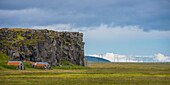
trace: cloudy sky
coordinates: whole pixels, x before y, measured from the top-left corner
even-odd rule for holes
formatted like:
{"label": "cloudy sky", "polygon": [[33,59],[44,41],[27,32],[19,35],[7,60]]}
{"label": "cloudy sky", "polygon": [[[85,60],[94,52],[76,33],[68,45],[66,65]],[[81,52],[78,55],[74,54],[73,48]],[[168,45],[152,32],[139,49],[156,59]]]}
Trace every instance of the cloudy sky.
{"label": "cloudy sky", "polygon": [[86,43],[85,48],[85,55],[92,55],[96,54],[97,55],[102,54],[106,55],[107,53],[111,53],[124,55],[143,56],[155,56],[159,55],[159,57],[163,55],[168,59],[170,55],[170,0],[0,0],[0,28],[7,27],[11,28],[14,27],[30,28],[37,29],[50,29],[58,31],[76,31],[84,33],[84,42]]}

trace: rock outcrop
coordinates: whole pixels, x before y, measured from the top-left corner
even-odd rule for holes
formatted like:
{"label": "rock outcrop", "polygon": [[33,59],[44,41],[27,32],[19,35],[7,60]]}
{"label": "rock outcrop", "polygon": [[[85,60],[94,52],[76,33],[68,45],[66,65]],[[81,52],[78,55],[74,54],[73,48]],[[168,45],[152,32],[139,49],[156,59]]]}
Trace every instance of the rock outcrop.
{"label": "rock outcrop", "polygon": [[60,32],[49,30],[44,30],[24,29],[14,28],[16,29],[1,28],[3,29],[0,29],[0,51],[10,56],[10,60],[22,60],[38,62],[47,62],[53,66],[60,65],[60,62],[64,61],[69,62],[73,64],[84,66],[87,66],[87,60],[84,56],[84,45],[85,43],[83,41],[83,33],[75,32]]}

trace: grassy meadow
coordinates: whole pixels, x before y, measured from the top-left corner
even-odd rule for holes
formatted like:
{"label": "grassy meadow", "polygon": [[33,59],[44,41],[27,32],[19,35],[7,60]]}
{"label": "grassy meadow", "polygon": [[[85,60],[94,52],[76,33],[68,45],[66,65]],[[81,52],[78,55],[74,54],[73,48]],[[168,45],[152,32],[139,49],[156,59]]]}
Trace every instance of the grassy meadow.
{"label": "grassy meadow", "polygon": [[94,62],[89,63],[89,67],[84,67],[73,65],[64,65],[61,67],[53,67],[53,70],[47,70],[30,68],[28,62],[24,62],[25,67],[26,65],[26,70],[18,70],[12,69],[15,67],[5,66],[6,62],[1,62],[0,65],[0,84],[7,85],[23,85],[21,84],[27,85],[31,84],[36,85],[54,84],[61,85],[170,85],[170,63],[105,63],[92,63]]}

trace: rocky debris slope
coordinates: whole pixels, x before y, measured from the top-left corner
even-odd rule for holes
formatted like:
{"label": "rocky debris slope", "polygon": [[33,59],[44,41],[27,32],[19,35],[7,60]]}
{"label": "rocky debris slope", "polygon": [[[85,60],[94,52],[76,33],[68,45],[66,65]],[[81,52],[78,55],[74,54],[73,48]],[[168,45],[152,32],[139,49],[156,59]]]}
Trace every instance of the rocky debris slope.
{"label": "rocky debris slope", "polygon": [[84,56],[84,45],[85,43],[83,41],[83,33],[75,32],[60,32],[49,30],[44,30],[24,29],[14,28],[16,29],[1,28],[3,29],[0,29],[0,51],[10,56],[10,60],[22,60],[38,62],[47,62],[53,66],[60,65],[61,62],[64,61],[69,62],[76,65],[87,66],[87,60]]}

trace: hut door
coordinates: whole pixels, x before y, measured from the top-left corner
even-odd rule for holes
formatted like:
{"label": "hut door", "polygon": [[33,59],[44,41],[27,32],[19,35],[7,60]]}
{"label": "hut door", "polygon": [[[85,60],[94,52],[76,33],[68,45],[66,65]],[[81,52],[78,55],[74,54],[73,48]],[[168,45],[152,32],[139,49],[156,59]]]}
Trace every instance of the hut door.
{"label": "hut door", "polygon": [[21,62],[20,69],[21,71],[22,69],[22,64]]}

